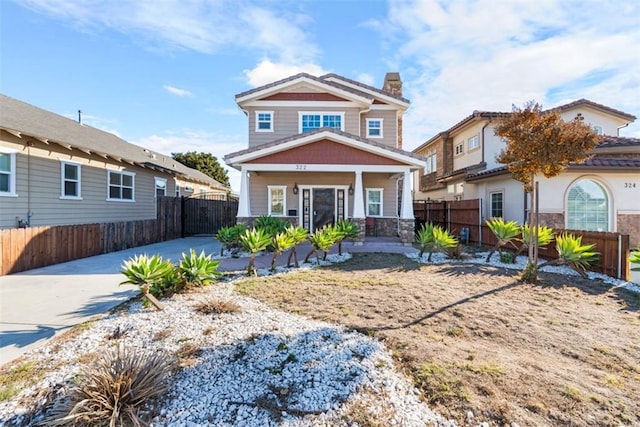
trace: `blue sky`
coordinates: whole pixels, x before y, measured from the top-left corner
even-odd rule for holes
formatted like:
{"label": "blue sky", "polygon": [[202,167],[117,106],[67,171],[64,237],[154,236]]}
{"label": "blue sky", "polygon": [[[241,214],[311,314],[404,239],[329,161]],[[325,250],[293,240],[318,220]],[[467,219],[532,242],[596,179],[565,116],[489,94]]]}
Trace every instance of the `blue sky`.
{"label": "blue sky", "polygon": [[[529,0],[456,0],[446,1],[388,0],[283,0],[255,1],[231,0],[0,0],[0,92],[56,113],[74,118],[81,108],[85,123],[114,133],[127,140],[167,154],[193,150],[210,152],[219,157],[247,147],[247,119],[233,101],[236,93],[303,71],[317,75],[332,72],[380,87],[386,71],[399,71],[404,82],[404,94],[412,103],[405,119],[404,149],[413,149],[436,133],[445,130],[475,110],[506,111],[533,98],[548,108],[584,97],[640,117],[640,3],[634,0],[573,1]],[[640,137],[640,122],[621,130],[622,136]],[[229,171],[233,189],[239,190],[239,173]]]}

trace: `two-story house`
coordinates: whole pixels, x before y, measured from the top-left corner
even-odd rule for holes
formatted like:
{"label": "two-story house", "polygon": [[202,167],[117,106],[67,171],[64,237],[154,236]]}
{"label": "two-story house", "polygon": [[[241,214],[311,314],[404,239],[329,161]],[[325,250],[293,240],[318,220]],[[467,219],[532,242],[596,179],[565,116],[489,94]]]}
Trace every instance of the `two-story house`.
{"label": "two-story house", "polygon": [[399,236],[402,242],[409,244],[413,241],[414,219],[411,195],[411,172],[425,168],[425,162],[421,156],[402,150],[402,118],[410,103],[402,95],[402,83],[398,73],[387,73],[382,90],[335,74],[316,77],[302,73],[236,95],[236,103],[248,117],[248,148],[225,156],[226,163],[242,172],[238,216],[238,222],[248,224],[261,214],[281,217],[312,231],[341,219],[352,219],[362,230],[359,240],[364,238],[365,224],[375,222],[375,229],[380,236]]}
{"label": "two-story house", "polygon": [[[636,120],[635,116],[585,99],[581,99],[555,108],[564,120],[582,119],[604,136],[603,142],[595,149],[593,158],[582,164],[573,164],[560,175],[551,179],[540,177],[540,222],[556,228],[622,232],[630,235],[632,247],[640,245],[640,139],[619,137],[619,130]],[[414,174],[414,199],[422,200],[482,199],[483,219],[498,217],[523,223],[527,217],[528,200],[519,181],[513,180],[505,165],[496,162],[496,156],[504,146],[504,142],[493,133],[496,120],[510,113],[475,111],[449,129],[434,136],[412,151],[427,158],[427,168]]]}
{"label": "two-story house", "polygon": [[224,198],[229,191],[224,185],[196,170],[186,167],[170,157],[130,143],[111,133],[94,128],[4,95],[0,95],[0,228],[11,228],[28,226],[65,225],[156,219],[156,196],[197,196],[215,193]]}

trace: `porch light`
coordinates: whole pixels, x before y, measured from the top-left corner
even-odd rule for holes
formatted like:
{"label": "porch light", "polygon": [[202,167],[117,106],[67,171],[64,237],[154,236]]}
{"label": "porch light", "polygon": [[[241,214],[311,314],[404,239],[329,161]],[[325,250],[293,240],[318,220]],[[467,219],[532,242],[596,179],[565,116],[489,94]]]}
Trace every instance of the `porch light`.
{"label": "porch light", "polygon": [[293,187],[293,194],[298,194],[299,191],[297,183],[295,183]]}
{"label": "porch light", "polygon": [[353,185],[350,183],[348,190],[348,194],[351,195],[353,195],[354,192]]}

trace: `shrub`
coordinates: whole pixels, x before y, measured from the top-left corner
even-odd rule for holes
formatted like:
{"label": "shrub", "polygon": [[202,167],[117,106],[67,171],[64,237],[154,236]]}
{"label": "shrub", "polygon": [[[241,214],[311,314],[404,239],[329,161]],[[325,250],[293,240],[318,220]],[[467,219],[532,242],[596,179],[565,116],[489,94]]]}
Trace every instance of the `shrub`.
{"label": "shrub", "polygon": [[357,237],[359,233],[359,229],[357,225],[352,222],[348,220],[340,220],[335,223],[334,228],[336,232],[336,242],[338,245],[338,254],[342,256],[342,241],[346,239],[351,239]]}
{"label": "shrub", "polygon": [[166,391],[166,380],[173,366],[173,361],[162,352],[148,353],[135,352],[122,346],[117,346],[101,353],[96,361],[82,370],[80,382],[72,388],[67,398],[54,408],[47,425],[57,426],[134,425],[142,425],[142,420],[138,417],[139,410],[149,399]]}
{"label": "shrub", "polygon": [[197,303],[195,307],[196,311],[203,314],[211,314],[234,313],[240,311],[240,307],[236,302],[217,299],[206,299]]}
{"label": "shrub", "polygon": [[254,224],[254,228],[264,230],[271,238],[278,234],[284,231],[288,225],[288,223],[279,218],[265,215],[261,215],[261,216],[257,218]]}
{"label": "shrub", "polygon": [[224,227],[220,229],[216,235],[216,239],[221,243],[221,251],[220,255],[223,256],[224,254],[224,250],[226,249],[231,251],[232,255],[236,255],[241,247],[240,240],[240,236],[245,232],[247,228],[243,224],[239,224],[231,227]]}
{"label": "shrub", "polygon": [[309,262],[310,257],[315,254],[316,255],[316,259],[319,263],[319,259],[317,255],[318,251],[323,251],[323,260],[325,260],[328,252],[333,245],[335,245],[337,238],[337,234],[333,226],[327,225],[322,228],[309,235],[308,239],[312,246],[312,250],[306,255],[304,263]]}
{"label": "shrub", "polygon": [[505,222],[502,218],[493,218],[486,221],[487,225],[497,239],[497,243],[489,252],[485,261],[485,262],[489,262],[492,255],[497,251],[502,257],[502,247],[510,243],[513,244],[513,240],[521,233],[520,228],[516,222],[514,221]]}
{"label": "shrub", "polygon": [[[537,240],[539,248],[545,248],[548,244],[552,242],[554,237],[554,233],[552,228],[544,226],[537,226]],[[521,254],[530,246],[532,238],[531,234],[531,230],[528,224],[526,224],[521,227],[521,238],[517,240],[519,240],[522,244],[518,250],[516,256]]]}
{"label": "shrub", "polygon": [[594,251],[596,244],[582,244],[582,236],[575,236],[572,234],[564,233],[556,237],[556,249],[558,253],[558,259],[543,263],[539,268],[549,265],[565,265],[570,267],[580,274],[584,278],[588,278],[586,271],[588,267],[599,259],[599,253]]}
{"label": "shrub", "polygon": [[271,238],[265,230],[261,228],[254,228],[250,230],[246,230],[244,234],[240,237],[240,241],[244,249],[250,253],[249,262],[247,266],[247,274],[257,275],[257,271],[255,267],[255,258],[258,252],[264,251],[271,243]]}
{"label": "shrub", "polygon": [[416,234],[416,241],[420,248],[419,256],[421,259],[424,253],[433,243],[433,229],[434,227],[432,223],[424,223],[421,228]]}
{"label": "shrub", "polygon": [[195,249],[190,249],[189,255],[182,253],[182,259],[178,266],[178,270],[184,281],[188,285],[205,286],[213,282],[217,276],[221,274],[218,270],[221,261],[211,259],[211,255],[205,255],[204,251],[197,255]]}
{"label": "shrub", "polygon": [[[131,284],[138,285],[145,296],[153,304],[159,309],[163,308],[161,304],[157,301],[156,296],[160,297],[165,294],[164,284],[165,286],[164,277],[170,275],[175,266],[168,260],[164,260],[160,255],[156,254],[150,257],[146,254],[142,254],[129,259],[123,263],[121,272],[128,279],[119,284]],[[155,294],[151,294],[152,290]]]}
{"label": "shrub", "polygon": [[293,243],[289,256],[287,260],[287,266],[290,266],[292,257],[294,258],[295,263],[295,267],[298,268],[299,266],[296,249],[296,247],[307,240],[308,236],[308,231],[304,228],[300,226],[295,226],[291,225],[285,229],[285,233],[292,239]]}
{"label": "shrub", "polygon": [[439,226],[435,226],[431,223],[427,223],[422,226],[416,236],[416,240],[420,247],[419,257],[422,257],[425,251],[430,252],[426,261],[430,262],[432,257],[433,252],[445,252],[458,246],[458,242],[456,238],[443,228]]}
{"label": "shrub", "polygon": [[[632,251],[630,256],[629,261],[631,263],[640,264],[640,250],[638,251]],[[640,271],[640,267],[635,267],[630,269],[633,271]]]}
{"label": "shrub", "polygon": [[271,263],[271,271],[275,271],[277,257],[281,255],[285,251],[294,246],[294,241],[292,237],[284,231],[272,237],[271,246],[273,251],[273,255]]}

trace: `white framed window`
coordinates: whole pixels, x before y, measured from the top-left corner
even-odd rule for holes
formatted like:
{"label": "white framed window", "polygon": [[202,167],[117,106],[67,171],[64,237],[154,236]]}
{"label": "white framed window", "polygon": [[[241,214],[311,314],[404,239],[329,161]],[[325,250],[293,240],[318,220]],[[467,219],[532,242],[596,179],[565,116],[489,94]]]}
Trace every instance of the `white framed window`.
{"label": "white framed window", "polygon": [[155,186],[155,195],[156,197],[161,196],[166,196],[167,192],[167,179],[165,178],[156,177],[154,178]]}
{"label": "white framed window", "polygon": [[368,138],[383,138],[383,119],[368,118],[366,121],[367,130],[366,134]]}
{"label": "white framed window", "polygon": [[15,151],[3,150],[0,153],[0,196],[16,197],[16,155]]}
{"label": "white framed window", "polygon": [[120,171],[114,171],[108,170],[108,195],[107,200],[112,201],[135,201],[135,173]]}
{"label": "white framed window", "polygon": [[255,122],[256,120],[255,131],[258,132],[273,132],[274,130],[273,115],[273,111],[255,111]]}
{"label": "white framed window", "polygon": [[479,140],[477,135],[468,139],[468,151],[474,150],[475,149],[479,147]]}
{"label": "white framed window", "polygon": [[366,191],[367,198],[366,205],[366,216],[382,216],[383,212],[383,188],[367,188]]}
{"label": "white framed window", "polygon": [[286,186],[268,186],[268,215],[273,216],[285,216],[286,198]]}
{"label": "white framed window", "polygon": [[608,194],[604,187],[599,183],[590,179],[582,179],[573,184],[568,192],[567,205],[567,229],[579,230],[602,231],[610,231],[610,202]]}
{"label": "white framed window", "polygon": [[61,199],[68,199],[81,200],[81,165],[78,163],[66,161],[61,161]]}
{"label": "white framed window", "polygon": [[193,185],[189,184],[186,184],[184,187],[184,191],[189,193],[193,193],[194,192],[194,188]]}
{"label": "white framed window", "polygon": [[326,127],[342,130],[344,130],[344,113],[336,112],[299,112],[299,132],[302,133],[314,130],[319,128]]}
{"label": "white framed window", "polygon": [[425,169],[424,170],[424,174],[427,174],[432,173],[437,171],[437,154],[435,150],[428,152],[425,157],[426,157],[426,161],[427,165]]}
{"label": "white framed window", "polygon": [[464,153],[464,144],[462,143],[458,143],[460,144],[455,145],[454,150],[454,155],[458,156]]}
{"label": "white framed window", "polygon": [[603,135],[603,130],[602,126],[597,125],[593,125],[595,126],[592,126],[593,130],[599,135]]}
{"label": "white framed window", "polygon": [[504,218],[504,193],[501,191],[490,192],[490,218]]}

